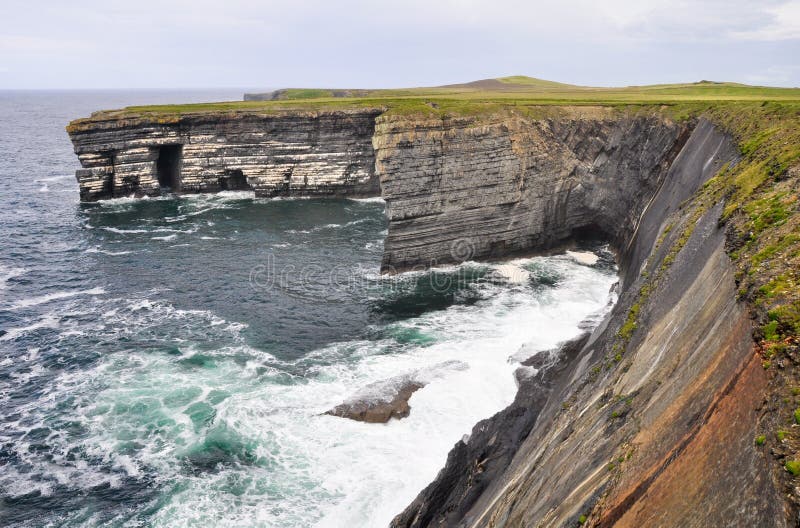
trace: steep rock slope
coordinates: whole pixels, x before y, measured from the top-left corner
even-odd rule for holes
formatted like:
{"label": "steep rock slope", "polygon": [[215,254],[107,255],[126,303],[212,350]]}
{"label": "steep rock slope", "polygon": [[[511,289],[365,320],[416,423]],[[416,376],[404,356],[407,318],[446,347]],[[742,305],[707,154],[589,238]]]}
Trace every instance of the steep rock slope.
{"label": "steep rock slope", "polygon": [[[633,236],[619,246],[623,275],[621,298],[612,313],[577,352],[574,343],[561,351],[559,366],[522,382],[520,395],[511,407],[476,426],[468,442],[458,442],[438,478],[393,522],[393,526],[699,526],[786,526],[787,512],[772,480],[772,465],[766,452],[755,445],[756,427],[767,378],[753,349],[751,321],[744,305],[736,301],[733,268],[724,250],[725,232],[718,224],[723,204],[708,204],[704,210],[689,206],[696,191],[723,166],[736,162],[737,150],[732,141],[706,121],[699,122],[636,225]],[[528,433],[509,437],[509,427],[520,427],[521,419]]]}

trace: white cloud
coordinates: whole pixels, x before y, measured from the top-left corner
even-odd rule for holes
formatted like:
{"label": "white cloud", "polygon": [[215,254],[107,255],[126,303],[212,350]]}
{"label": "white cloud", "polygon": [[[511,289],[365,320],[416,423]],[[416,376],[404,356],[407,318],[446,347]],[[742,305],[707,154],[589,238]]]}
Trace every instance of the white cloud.
{"label": "white cloud", "polygon": [[[578,83],[624,84],[708,78],[744,80],[746,73],[777,76],[767,67],[793,63],[800,31],[800,0],[517,0],[225,0],[76,0],[66,3],[59,0],[39,0],[34,11],[29,0],[3,0],[3,16],[0,20],[0,57],[12,73],[3,75],[3,85],[38,85],[189,86],[262,85],[268,87],[302,85],[383,87],[454,82],[489,76],[524,74]],[[791,72],[787,81],[796,84],[800,72]]]}
{"label": "white cloud", "polygon": [[767,24],[756,28],[742,31],[732,32],[731,35],[736,38],[740,38],[748,40],[755,40],[774,41],[781,40],[800,39],[800,1],[792,1],[780,5],[768,7],[764,9],[771,17],[771,21]]}

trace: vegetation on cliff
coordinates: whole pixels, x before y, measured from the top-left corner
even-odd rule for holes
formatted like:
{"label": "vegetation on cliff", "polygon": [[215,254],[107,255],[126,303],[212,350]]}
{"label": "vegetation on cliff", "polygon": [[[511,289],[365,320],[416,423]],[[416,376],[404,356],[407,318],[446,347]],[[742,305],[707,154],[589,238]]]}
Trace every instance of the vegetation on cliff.
{"label": "vegetation on cliff", "polygon": [[[669,239],[670,245],[659,267],[643,272],[644,281],[624,323],[617,332],[616,357],[606,359],[605,368],[611,368],[621,361],[627,344],[638,327],[639,310],[689,240],[700,218],[716,204],[725,203],[720,223],[727,229],[726,250],[734,263],[739,297],[749,305],[754,322],[755,349],[769,375],[769,391],[764,396],[764,410],[754,446],[770,445],[770,452],[787,478],[787,490],[794,486],[793,480],[800,476],[800,436],[795,428],[800,421],[800,258],[800,103],[765,101],[758,103],[721,103],[681,106],[680,111],[693,118],[703,116],[736,137],[742,159],[732,165],[725,165],[682,209],[683,222],[668,223],[657,240],[654,254]],[[669,237],[676,227],[681,231]]]}
{"label": "vegetation on cliff", "polygon": [[792,425],[796,422],[800,398],[800,105],[765,102],[734,109],[722,106],[709,109],[708,114],[738,138],[743,160],[725,174],[718,176],[715,185],[726,198],[726,206],[723,218],[727,223],[729,234],[729,253],[737,268],[739,294],[751,307],[757,328],[754,335],[764,368],[769,370],[771,394],[766,395],[767,407],[761,426],[766,438],[775,439],[772,453],[793,477],[800,475],[800,436]]}

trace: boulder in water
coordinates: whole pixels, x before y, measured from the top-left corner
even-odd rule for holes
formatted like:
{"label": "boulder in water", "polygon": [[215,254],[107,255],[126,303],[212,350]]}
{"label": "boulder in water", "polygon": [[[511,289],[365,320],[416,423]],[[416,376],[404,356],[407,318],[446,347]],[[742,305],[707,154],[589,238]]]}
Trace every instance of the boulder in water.
{"label": "boulder in water", "polygon": [[386,423],[392,418],[403,418],[409,415],[410,409],[408,401],[413,393],[425,385],[417,380],[406,379],[402,384],[397,385],[390,399],[365,397],[359,398],[359,394],[326,412],[325,414],[342,417],[369,423]]}
{"label": "boulder in water", "polygon": [[463,370],[469,367],[464,362],[452,360],[437,364],[427,369],[422,369],[369,384],[342,403],[324,413],[328,415],[336,416],[369,423],[386,423],[392,418],[400,419],[408,416],[411,408],[408,402],[413,393],[422,388],[432,381],[451,371]]}

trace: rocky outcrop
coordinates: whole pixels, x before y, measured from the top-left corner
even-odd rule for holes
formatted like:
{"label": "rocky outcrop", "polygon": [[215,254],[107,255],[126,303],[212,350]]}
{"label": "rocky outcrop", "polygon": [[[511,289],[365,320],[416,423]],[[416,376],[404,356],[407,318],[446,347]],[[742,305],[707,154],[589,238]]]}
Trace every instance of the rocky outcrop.
{"label": "rocky outcrop", "polygon": [[374,156],[371,144],[378,108],[354,111],[277,113],[264,115],[254,113],[198,114],[120,119],[101,115],[71,123],[68,130],[82,167],[76,174],[80,188],[82,202],[131,195],[157,195],[167,188],[174,192],[191,193],[251,189],[261,196],[292,195],[322,195],[379,196],[379,183],[374,171]]}
{"label": "rocky outcrop", "polygon": [[386,423],[392,418],[400,419],[408,416],[411,410],[408,401],[413,394],[425,385],[412,379],[404,379],[397,383],[392,382],[392,393],[386,398],[381,397],[373,398],[369,396],[357,395],[328,411],[324,414],[370,423]]}
{"label": "rocky outcrop", "polygon": [[424,370],[417,370],[367,385],[342,403],[331,409],[324,414],[370,423],[387,423],[391,418],[401,419],[406,417],[410,414],[411,408],[408,402],[412,395],[417,391],[443,375],[454,370],[462,370],[468,368],[467,364],[457,361],[446,361]]}

